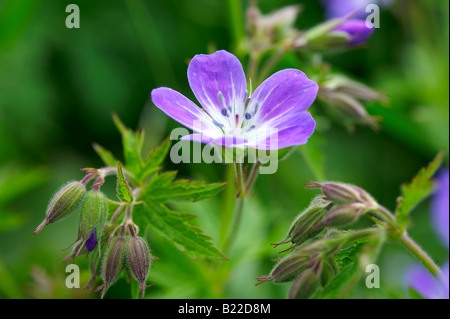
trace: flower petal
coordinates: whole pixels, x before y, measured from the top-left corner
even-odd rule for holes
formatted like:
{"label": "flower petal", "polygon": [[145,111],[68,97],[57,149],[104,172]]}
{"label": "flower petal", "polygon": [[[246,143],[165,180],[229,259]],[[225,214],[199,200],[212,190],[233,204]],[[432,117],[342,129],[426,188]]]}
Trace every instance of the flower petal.
{"label": "flower petal", "polygon": [[241,109],[245,106],[246,90],[246,81],[244,72],[241,63],[235,56],[224,50],[220,50],[210,55],[199,54],[194,57],[191,61],[188,68],[188,78],[189,84],[198,101],[209,114],[219,121],[223,116],[220,112],[224,106],[219,96],[219,91],[223,95],[226,106],[234,106]]}
{"label": "flower petal", "polygon": [[343,32],[349,35],[348,45],[355,45],[353,46],[359,45],[365,42],[371,35],[374,31],[374,28],[370,28],[366,26],[365,20],[354,19],[346,21],[331,31],[332,32],[338,31]]}
{"label": "flower petal", "polygon": [[[262,149],[271,150],[284,148],[296,145],[301,145],[306,143],[309,137],[313,134],[315,127],[315,122],[309,112],[298,112],[293,116],[287,116],[282,119],[277,121],[276,126],[272,127],[263,127],[262,130],[258,130],[257,134],[256,141],[251,147]],[[267,133],[263,132],[267,130]]]}
{"label": "flower petal", "polygon": [[180,140],[188,140],[192,141],[206,144],[212,141],[212,138],[200,133],[201,134],[192,134],[186,135],[181,137]]}
{"label": "flower petal", "polygon": [[407,285],[411,287],[416,291],[423,297],[429,299],[443,299],[448,298],[448,291],[444,292],[445,286],[439,281],[426,269],[420,265],[414,265],[407,270],[405,274],[405,280]]}
{"label": "flower petal", "polygon": [[295,69],[284,69],[274,74],[263,82],[255,91],[251,97],[247,110],[251,112],[256,109],[255,119],[254,121],[256,124],[273,120],[287,115],[291,112],[305,111],[312,103],[316,98],[319,86],[313,81],[309,80],[305,74],[299,70]]}
{"label": "flower petal", "polygon": [[220,131],[214,127],[212,120],[205,112],[182,94],[169,88],[163,87],[152,90],[151,97],[154,104],[165,113],[176,121],[193,130],[199,132],[204,133],[207,135],[216,136],[220,135]]}
{"label": "flower petal", "polygon": [[432,201],[432,219],[433,225],[439,236],[444,244],[449,248],[449,171],[447,167],[446,169],[442,170],[437,177],[437,187],[436,191],[433,196]]}

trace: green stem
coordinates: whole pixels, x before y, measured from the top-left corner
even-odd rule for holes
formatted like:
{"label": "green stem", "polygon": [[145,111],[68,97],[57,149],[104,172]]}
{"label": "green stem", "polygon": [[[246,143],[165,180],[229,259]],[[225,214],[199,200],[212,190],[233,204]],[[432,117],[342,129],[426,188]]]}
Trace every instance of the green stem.
{"label": "green stem", "polygon": [[247,194],[249,193],[254,184],[259,173],[259,168],[261,164],[260,160],[259,162],[258,160],[253,166],[248,179],[245,185],[245,190]]}
{"label": "green stem", "polygon": [[244,209],[246,197],[238,197],[237,199],[236,197],[235,207],[233,213],[233,219],[232,226],[231,226],[226,240],[223,247],[223,252],[225,253],[230,249],[232,244],[237,236],[238,230],[241,222],[243,209]]}
{"label": "green stem", "polygon": [[244,36],[245,32],[243,15],[241,3],[241,0],[227,0],[229,15],[232,31],[232,38],[235,45],[237,47]]}
{"label": "green stem", "polygon": [[223,251],[225,254],[230,247],[237,235],[238,231],[241,221],[242,214],[244,207],[246,196],[245,183],[243,174],[242,169],[242,163],[234,163],[235,176],[237,183],[237,191],[235,204],[233,214],[231,217],[232,218],[231,227],[228,229],[225,241],[224,240]]}
{"label": "green stem", "polygon": [[399,237],[399,242],[408,250],[421,261],[424,266],[436,277],[442,277],[443,275],[440,269],[431,258],[414,240],[410,238],[406,231]]}
{"label": "green stem", "polygon": [[225,243],[231,221],[233,214],[233,209],[235,198],[236,190],[234,186],[235,177],[233,165],[227,164],[225,171],[225,180],[229,181],[228,186],[222,194],[221,202],[220,219],[220,232],[219,238],[220,246],[223,247],[223,243]]}
{"label": "green stem", "polygon": [[236,196],[237,197],[245,197],[246,193],[245,183],[243,173],[242,164],[240,163],[235,163],[237,162],[234,163],[235,169],[235,173],[237,178],[238,188],[238,192]]}

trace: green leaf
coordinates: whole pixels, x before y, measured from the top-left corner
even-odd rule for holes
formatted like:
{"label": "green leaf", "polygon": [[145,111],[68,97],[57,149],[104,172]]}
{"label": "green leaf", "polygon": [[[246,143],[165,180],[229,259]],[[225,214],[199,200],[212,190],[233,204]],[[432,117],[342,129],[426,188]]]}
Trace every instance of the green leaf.
{"label": "green leaf", "polygon": [[408,215],[414,208],[418,204],[432,192],[434,184],[432,178],[435,173],[438,169],[442,161],[445,152],[441,151],[427,167],[421,169],[414,177],[410,183],[403,184],[401,187],[401,196],[399,196],[397,200],[396,217],[397,221],[402,225],[407,224],[408,219]]}
{"label": "green leaf", "polygon": [[314,299],[333,299],[340,298],[344,297],[343,292],[342,294],[343,289],[358,270],[359,267],[357,262],[353,262],[344,267],[331,281],[328,285],[318,291],[311,297]]}
{"label": "green leaf", "polygon": [[361,277],[365,272],[367,265],[375,263],[381,249],[386,239],[384,231],[380,231],[376,236],[365,242],[357,240],[351,248],[342,250],[336,257],[341,254],[337,260],[343,267],[339,273],[324,287],[314,293],[313,298],[332,299],[348,297],[351,294]]}
{"label": "green leaf", "polygon": [[134,218],[140,226],[143,225],[150,226],[158,230],[160,234],[172,242],[179,250],[183,251],[191,257],[195,259],[200,258],[225,259],[227,258],[210,242],[211,238],[203,233],[203,231],[197,227],[186,222],[192,218],[192,215],[171,210],[163,204],[159,203],[155,203],[144,197],[146,204],[135,206]]}
{"label": "green leaf", "polygon": [[98,144],[94,142],[93,147],[94,149],[99,156],[105,164],[105,165],[110,166],[116,166],[117,161],[110,151],[107,150]]}
{"label": "green leaf", "polygon": [[172,181],[174,176],[168,173],[165,173],[156,175],[145,188],[146,199],[157,202],[180,201],[197,201],[215,196],[218,193],[225,187],[226,183],[218,183],[208,184],[204,182],[191,181],[187,180],[180,180]]}
{"label": "green leaf", "polygon": [[134,175],[136,175],[141,171],[143,166],[143,162],[140,154],[141,152],[143,141],[143,136],[142,132],[135,132],[125,127],[116,114],[113,114],[113,119],[122,136],[123,150],[126,163],[126,169]]}
{"label": "green leaf", "polygon": [[137,177],[139,181],[143,181],[152,174],[159,170],[162,163],[170,150],[171,142],[169,138],[165,138],[167,139],[159,146],[155,149],[150,152]]}
{"label": "green leaf", "polygon": [[129,203],[133,202],[133,195],[129,186],[127,182],[124,177],[122,169],[120,162],[118,162],[117,165],[117,172],[118,176],[117,187],[117,195],[120,199],[121,201]]}
{"label": "green leaf", "polygon": [[352,246],[349,247],[341,250],[335,257],[336,261],[338,262],[340,270],[341,269],[343,269],[348,265],[356,261],[357,257],[360,252],[363,245],[368,240],[360,240],[362,241],[358,241],[352,242]]}

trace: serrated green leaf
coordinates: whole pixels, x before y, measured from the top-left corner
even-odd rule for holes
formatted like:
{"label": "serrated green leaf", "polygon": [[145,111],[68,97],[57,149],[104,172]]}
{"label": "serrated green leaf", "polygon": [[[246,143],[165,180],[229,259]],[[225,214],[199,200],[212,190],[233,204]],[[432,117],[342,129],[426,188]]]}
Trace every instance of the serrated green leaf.
{"label": "serrated green leaf", "polygon": [[384,231],[380,231],[376,236],[365,242],[361,241],[354,242],[357,245],[353,245],[352,250],[343,250],[345,251],[341,257],[345,257],[341,261],[345,261],[347,262],[340,271],[325,287],[315,292],[313,298],[329,299],[346,298],[351,294],[360,278],[365,272],[366,266],[375,262],[386,239]]}
{"label": "serrated green leaf", "polygon": [[211,238],[203,233],[201,229],[188,223],[187,220],[192,218],[192,215],[182,213],[171,210],[163,204],[153,202],[144,197],[145,205],[139,205],[135,207],[134,218],[140,226],[150,226],[159,231],[160,234],[172,242],[179,250],[183,251],[191,257],[195,259],[200,258],[227,259],[211,242]]}
{"label": "serrated green leaf", "polygon": [[105,165],[110,166],[116,166],[117,161],[110,151],[107,150],[100,145],[96,143],[94,143],[93,146],[94,149],[99,156],[105,164]]}
{"label": "serrated green leaf", "polygon": [[170,139],[166,138],[162,144],[155,149],[150,152],[146,160],[143,165],[141,170],[137,176],[138,180],[142,182],[151,175],[159,170],[161,165],[170,149],[171,143]]}
{"label": "serrated green leaf", "polygon": [[432,192],[434,184],[432,178],[435,173],[438,169],[441,163],[445,153],[441,151],[428,166],[421,169],[419,171],[414,177],[410,183],[403,184],[401,187],[401,195],[397,198],[396,219],[400,224],[405,225],[408,215],[414,208],[418,204]]}
{"label": "serrated green leaf", "polygon": [[127,182],[124,177],[122,169],[120,162],[118,162],[117,165],[117,173],[118,177],[117,186],[117,195],[121,201],[129,203],[133,202],[133,195],[129,186]]}
{"label": "serrated green leaf", "polygon": [[148,199],[157,202],[180,201],[197,201],[215,196],[218,193],[225,187],[226,183],[218,183],[208,184],[204,182],[201,182],[185,180],[167,181],[169,180],[163,177],[170,177],[163,174],[158,174],[158,177],[153,179],[145,188],[145,192]]}
{"label": "serrated green leaf", "polygon": [[126,127],[120,120],[117,115],[113,114],[113,119],[122,136],[122,140],[124,156],[126,163],[126,169],[133,174],[136,175],[141,171],[143,166],[143,162],[141,156],[141,152],[143,141],[143,134],[139,132],[134,132]]}
{"label": "serrated green leaf", "polygon": [[341,270],[345,268],[348,265],[356,261],[358,255],[360,252],[363,245],[363,244],[367,242],[367,240],[362,240],[360,241],[356,241],[351,244],[353,245],[349,247],[341,250],[338,254],[336,254],[335,258],[338,263],[339,267]]}

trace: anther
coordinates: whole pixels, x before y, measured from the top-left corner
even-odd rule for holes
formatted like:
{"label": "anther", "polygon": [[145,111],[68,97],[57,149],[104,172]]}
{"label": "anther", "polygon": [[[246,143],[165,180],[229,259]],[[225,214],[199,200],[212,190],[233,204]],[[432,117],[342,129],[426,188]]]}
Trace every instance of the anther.
{"label": "anther", "polygon": [[245,113],[245,119],[247,120],[251,119],[252,115],[249,113]]}
{"label": "anther", "polygon": [[223,107],[225,108],[222,108],[221,112],[223,116],[227,116],[228,118],[228,113],[227,108]]}
{"label": "anther", "polygon": [[218,93],[218,98],[220,102],[221,102],[223,106],[226,106],[226,102],[223,94],[220,90]]}
{"label": "anther", "polygon": [[224,125],[220,123],[215,120],[213,120],[213,124],[221,128],[224,126]]}

